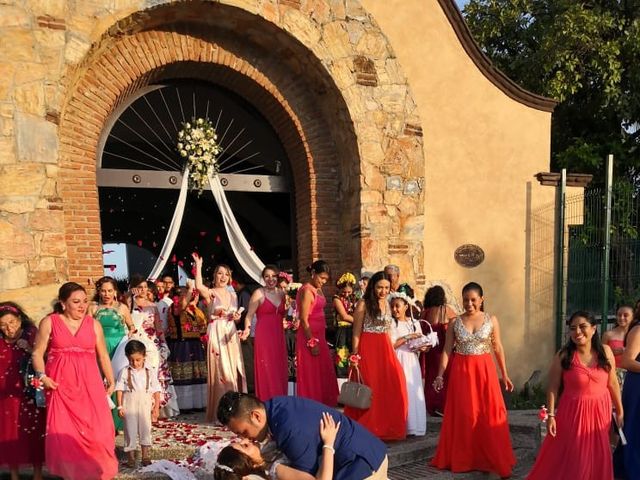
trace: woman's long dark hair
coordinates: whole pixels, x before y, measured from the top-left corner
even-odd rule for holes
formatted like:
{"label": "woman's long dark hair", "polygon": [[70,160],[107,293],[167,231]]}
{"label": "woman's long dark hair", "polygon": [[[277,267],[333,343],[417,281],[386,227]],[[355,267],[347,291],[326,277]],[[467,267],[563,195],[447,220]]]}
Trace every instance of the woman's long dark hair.
{"label": "woman's long dark hair", "polygon": [[437,307],[446,306],[446,298],[444,289],[440,285],[436,285],[429,288],[425,294],[423,304],[424,308]]}
{"label": "woman's long dark hair", "polygon": [[[567,322],[568,327],[577,318],[583,318],[588,321],[591,326],[596,328],[591,340],[591,348],[597,352],[597,363],[598,367],[608,372],[612,368],[606,356],[603,345],[597,330],[597,322],[593,314],[587,311],[576,311],[571,316]],[[576,351],[576,345],[570,338],[560,351],[561,365],[564,370],[570,369],[574,354]]]}
{"label": "woman's long dark hair", "polygon": [[384,280],[390,281],[389,275],[382,271],[377,271],[371,278],[368,283],[363,297],[365,304],[365,310],[372,319],[376,318],[381,312],[378,302],[378,299],[375,292],[375,286],[379,281]]}
{"label": "woman's long dark hair", "polygon": [[628,328],[624,338],[624,345],[626,348],[627,337],[633,328],[639,325],[640,325],[640,300],[637,300],[635,306],[633,310],[633,319]]}
{"label": "woman's long dark hair", "polygon": [[232,469],[232,472],[217,466],[214,471],[213,480],[242,480],[245,476],[252,475],[256,475],[264,479],[268,478],[265,471],[264,466],[256,466],[251,459],[245,454],[229,445],[221,450],[217,460],[217,464]]}

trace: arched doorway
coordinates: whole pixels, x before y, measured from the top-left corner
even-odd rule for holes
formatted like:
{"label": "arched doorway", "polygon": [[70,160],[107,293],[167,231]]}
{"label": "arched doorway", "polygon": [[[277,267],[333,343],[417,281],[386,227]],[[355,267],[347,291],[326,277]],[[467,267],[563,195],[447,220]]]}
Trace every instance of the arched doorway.
{"label": "arched doorway", "polygon": [[[69,88],[60,120],[60,193],[63,203],[69,278],[85,282],[102,272],[100,215],[96,179],[98,144],[107,119],[120,104],[140,89],[175,79],[190,78],[211,82],[241,95],[262,114],[276,132],[286,152],[291,168],[291,196],[295,204],[295,244],[296,272],[301,272],[315,258],[327,259],[335,271],[359,271],[361,267],[377,268],[391,261],[400,265],[408,282],[424,269],[422,248],[424,156],[420,120],[406,80],[388,42],[373,19],[363,13],[355,24],[346,11],[332,9],[327,1],[319,1],[334,21],[314,20],[304,3],[295,7],[281,5],[272,11],[274,5],[251,0],[241,7],[226,1],[190,0],[157,5],[138,12],[122,11],[114,16],[117,20],[93,45],[82,61],[66,73],[65,83]],[[362,44],[373,35],[379,48],[364,54],[346,33],[352,27],[368,30]],[[412,187],[405,193],[395,177],[403,173]]]}
{"label": "arched doorway", "polygon": [[[214,125],[222,151],[218,157],[219,175],[227,197],[245,237],[264,263],[275,263],[287,270],[295,264],[293,250],[295,230],[292,226],[293,203],[290,196],[291,174],[287,155],[273,128],[256,108],[239,95],[214,83],[191,79],[179,79],[144,87],[124,101],[108,119],[98,149],[97,183],[99,188],[100,217],[105,256],[105,273],[124,278],[133,272],[149,274],[165,240],[177,200],[184,162],[176,151],[177,135],[183,123],[206,117]],[[210,192],[206,191],[199,195],[190,192],[177,241],[165,270],[177,278],[188,269],[191,252],[199,252],[206,260],[205,267],[211,268],[215,263],[227,263],[238,273],[240,267],[229,244],[220,214]]]}

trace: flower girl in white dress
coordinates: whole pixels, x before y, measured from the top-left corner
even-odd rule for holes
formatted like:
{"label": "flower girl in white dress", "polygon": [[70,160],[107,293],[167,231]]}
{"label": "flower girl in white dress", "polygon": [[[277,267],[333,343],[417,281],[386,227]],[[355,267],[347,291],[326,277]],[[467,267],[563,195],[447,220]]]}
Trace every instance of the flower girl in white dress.
{"label": "flower girl in white dress", "polygon": [[407,434],[421,436],[426,434],[426,406],[419,359],[419,353],[430,347],[423,347],[417,352],[409,348],[409,341],[422,336],[419,321],[406,316],[410,305],[414,301],[404,293],[394,292],[389,295],[393,319],[390,334],[395,351],[404,372],[407,384],[408,405]]}

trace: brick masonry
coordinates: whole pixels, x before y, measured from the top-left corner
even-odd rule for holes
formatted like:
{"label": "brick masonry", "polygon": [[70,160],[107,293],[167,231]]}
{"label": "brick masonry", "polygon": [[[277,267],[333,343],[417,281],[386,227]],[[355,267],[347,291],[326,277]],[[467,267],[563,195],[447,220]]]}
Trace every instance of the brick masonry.
{"label": "brick masonry", "polygon": [[[3,179],[22,178],[30,187],[27,195],[11,190],[0,191],[0,228],[24,239],[21,253],[0,244],[0,273],[15,272],[20,281],[0,286],[0,291],[56,283],[67,279],[85,282],[102,274],[101,233],[95,173],[99,143],[107,121],[119,105],[142,87],[168,79],[193,78],[214,82],[241,94],[270,121],[286,149],[293,171],[299,269],[318,257],[328,260],[336,270],[365,268],[371,270],[390,262],[400,265],[404,279],[413,283],[423,272],[424,173],[423,132],[410,89],[385,35],[357,1],[318,0],[296,1],[139,1],[37,2],[0,6],[0,36],[15,47],[0,54],[0,63],[11,74],[0,82],[0,167]],[[51,215],[50,224],[36,223],[43,210]]]}

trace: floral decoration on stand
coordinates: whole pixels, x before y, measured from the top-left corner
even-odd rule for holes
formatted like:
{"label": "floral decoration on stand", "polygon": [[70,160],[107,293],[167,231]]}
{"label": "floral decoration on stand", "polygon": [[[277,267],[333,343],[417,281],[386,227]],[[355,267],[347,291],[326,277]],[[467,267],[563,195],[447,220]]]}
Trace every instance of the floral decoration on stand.
{"label": "floral decoration on stand", "polygon": [[219,166],[216,159],[222,150],[221,146],[218,144],[216,131],[211,123],[208,119],[199,118],[189,122],[183,123],[183,128],[178,134],[178,139],[177,148],[180,156],[186,160],[189,171],[189,185],[191,189],[196,191],[199,195],[207,188],[209,176],[217,173]]}

